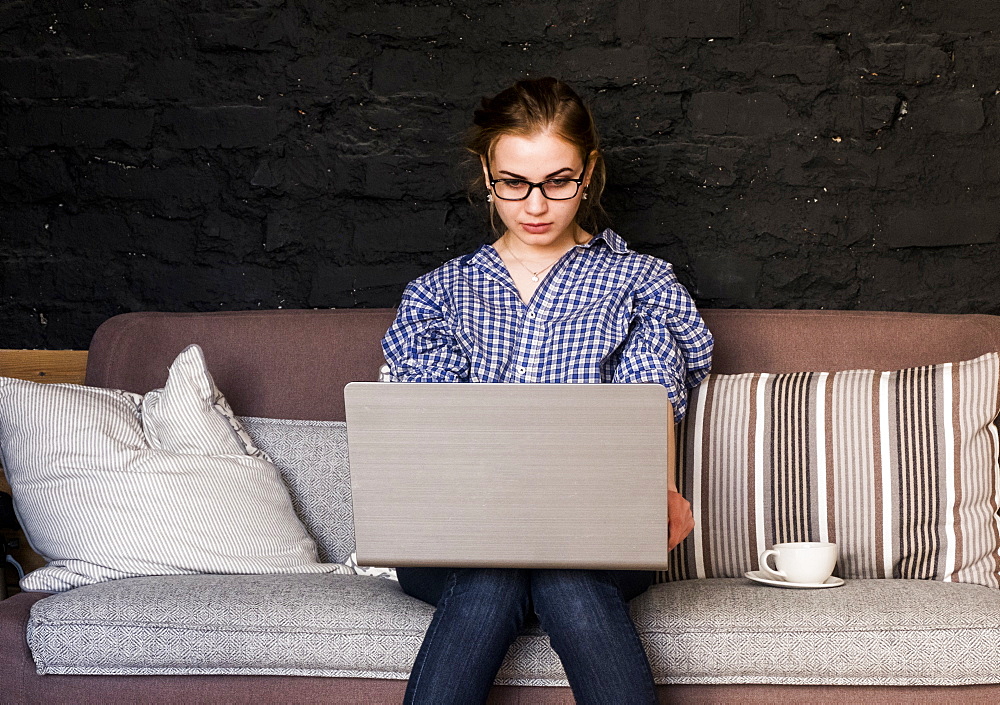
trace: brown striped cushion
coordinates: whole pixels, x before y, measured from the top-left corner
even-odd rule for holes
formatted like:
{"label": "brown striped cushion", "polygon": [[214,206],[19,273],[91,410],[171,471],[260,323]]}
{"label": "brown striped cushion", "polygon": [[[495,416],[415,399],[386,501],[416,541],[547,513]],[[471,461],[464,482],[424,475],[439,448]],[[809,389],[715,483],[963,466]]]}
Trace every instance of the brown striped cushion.
{"label": "brown striped cushion", "polygon": [[671,571],[662,580],[733,577],[758,568],[758,552],[780,541],[830,541],[839,544],[837,575],[846,578],[904,578],[967,582],[1000,588],[1000,529],[997,512],[997,428],[1000,357],[991,352],[973,360],[887,372],[865,370],[779,374],[710,375],[692,395],[689,413],[680,430],[680,490],[692,502],[697,528],[672,555]]}

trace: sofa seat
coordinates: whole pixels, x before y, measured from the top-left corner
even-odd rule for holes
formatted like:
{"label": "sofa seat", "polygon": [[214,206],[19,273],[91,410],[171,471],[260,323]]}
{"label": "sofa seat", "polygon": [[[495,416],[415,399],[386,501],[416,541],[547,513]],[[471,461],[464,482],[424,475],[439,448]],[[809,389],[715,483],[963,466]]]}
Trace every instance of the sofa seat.
{"label": "sofa seat", "polygon": [[[182,674],[305,675],[406,679],[432,614],[432,607],[405,595],[393,580],[331,574],[294,576],[179,576],[127,579],[79,588],[39,600],[31,610],[27,639],[40,674],[171,675]],[[714,579],[656,585],[632,603],[633,616],[647,648],[657,682],[679,684],[750,683],[868,685],[961,685],[995,681],[1000,657],[1000,593],[981,586],[905,580],[849,580],[843,587],[821,590],[784,590],[758,585],[744,579]],[[496,681],[501,684],[566,685],[564,672],[544,633],[530,625],[513,645]]]}

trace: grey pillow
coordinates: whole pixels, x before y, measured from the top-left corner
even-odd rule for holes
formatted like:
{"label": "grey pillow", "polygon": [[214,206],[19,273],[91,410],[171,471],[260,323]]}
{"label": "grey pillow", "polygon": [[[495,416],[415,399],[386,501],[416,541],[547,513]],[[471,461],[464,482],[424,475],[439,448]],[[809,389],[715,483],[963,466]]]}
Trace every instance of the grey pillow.
{"label": "grey pillow", "polygon": [[124,391],[66,384],[42,384],[0,377],[0,452],[13,492],[16,512],[33,549],[48,560],[48,565],[25,576],[20,586],[27,591],[61,591],[77,586],[126,577],[203,573],[245,574],[353,572],[344,565],[319,563],[315,545],[296,515],[276,467],[254,445],[228,407],[209,374],[201,348],[193,344],[180,353],[170,368],[166,386],[142,396]]}

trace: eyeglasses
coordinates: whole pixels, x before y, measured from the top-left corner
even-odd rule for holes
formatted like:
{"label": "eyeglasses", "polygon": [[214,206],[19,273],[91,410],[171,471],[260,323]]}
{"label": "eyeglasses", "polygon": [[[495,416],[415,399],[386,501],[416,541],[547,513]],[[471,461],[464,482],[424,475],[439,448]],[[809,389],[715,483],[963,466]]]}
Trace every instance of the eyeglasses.
{"label": "eyeglasses", "polygon": [[[575,179],[565,178],[558,178],[550,179],[540,182],[532,182],[521,179],[490,179],[489,183],[493,192],[499,199],[509,201],[519,201],[527,199],[536,186],[547,200],[569,200],[576,196],[585,177],[589,155],[585,159],[581,177]],[[486,162],[488,172],[492,172],[487,157]]]}

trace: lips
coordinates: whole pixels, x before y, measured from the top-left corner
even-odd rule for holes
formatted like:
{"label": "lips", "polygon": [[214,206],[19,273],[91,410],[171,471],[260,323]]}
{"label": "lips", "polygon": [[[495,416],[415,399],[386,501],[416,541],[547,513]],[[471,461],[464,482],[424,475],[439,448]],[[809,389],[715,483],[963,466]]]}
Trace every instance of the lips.
{"label": "lips", "polygon": [[551,227],[552,223],[522,223],[522,228],[527,232],[533,234],[540,234],[546,232]]}

